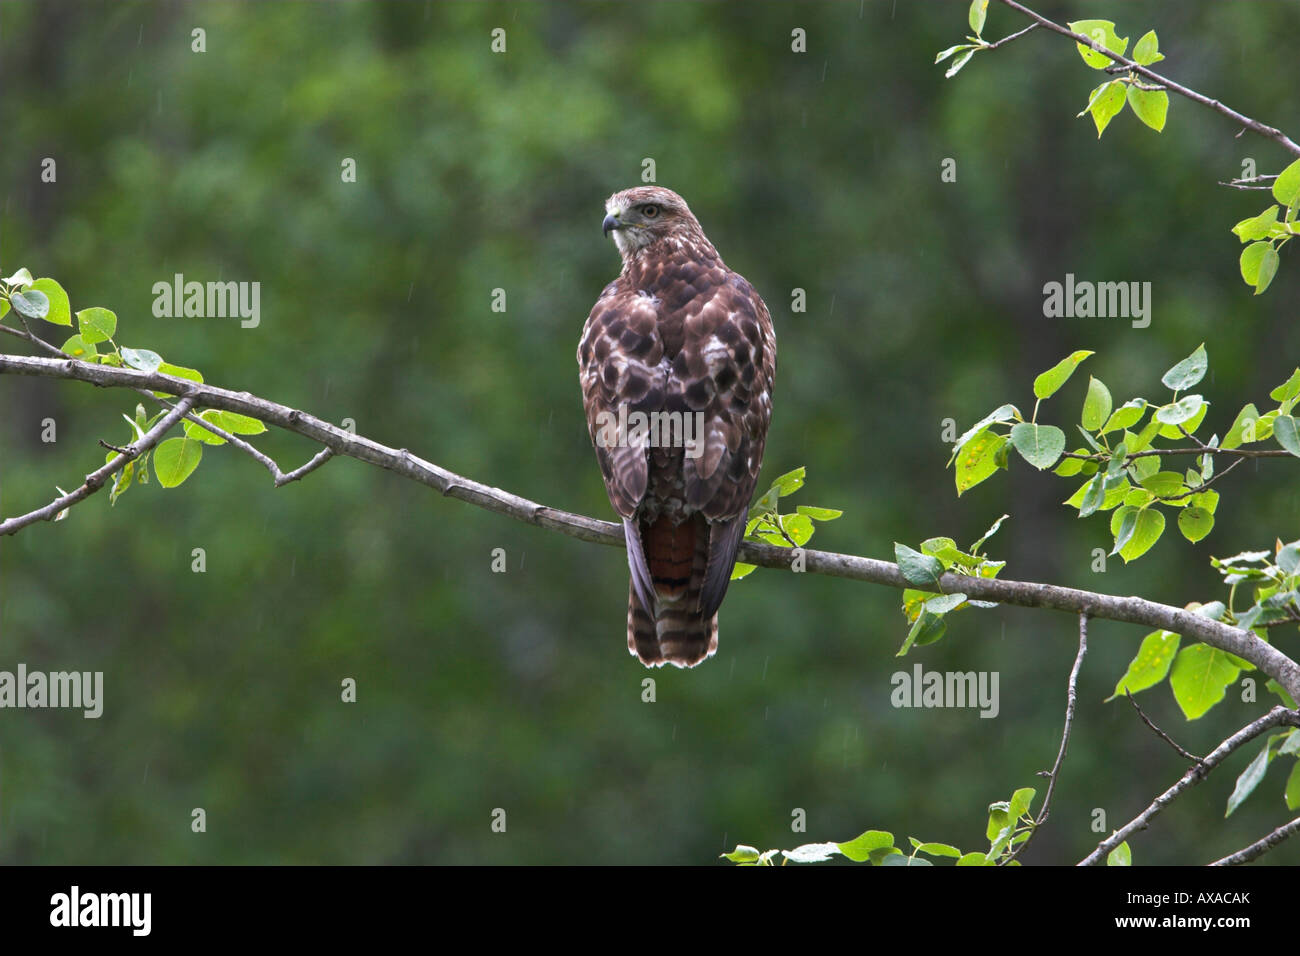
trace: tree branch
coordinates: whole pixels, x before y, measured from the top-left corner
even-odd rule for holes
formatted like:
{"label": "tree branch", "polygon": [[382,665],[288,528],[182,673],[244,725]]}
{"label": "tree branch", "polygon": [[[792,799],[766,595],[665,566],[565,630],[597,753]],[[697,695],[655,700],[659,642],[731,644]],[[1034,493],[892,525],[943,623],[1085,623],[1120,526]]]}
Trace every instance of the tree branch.
{"label": "tree branch", "polygon": [[1203,760],[1188,770],[1180,780],[1153,801],[1143,812],[1098,845],[1098,847],[1077,865],[1096,865],[1102,862],[1110,852],[1135,831],[1146,828],[1165,807],[1182,793],[1204,780],[1213,769],[1236,750],[1264,732],[1281,725],[1300,727],[1300,710],[1290,710],[1276,705],[1269,713],[1254,721],[1225,740]]}
{"label": "tree branch", "polygon": [[1006,865],[1016,858],[1031,841],[1038,830],[1048,819],[1052,797],[1059,777],[1060,770],[1067,752],[1077,699],[1077,681],[1087,649],[1087,628],[1088,614],[1079,613],[1079,646],[1067,685],[1067,706],[1061,743],[1055,763],[1051,771],[1039,771],[1040,775],[1049,776],[1049,781],[1042,807],[1029,834],[999,865]]}
{"label": "tree branch", "polygon": [[52,520],[65,509],[89,497],[103,487],[109,477],[140,455],[154,447],[167,431],[188,413],[195,403],[193,398],[185,397],[180,400],[172,410],[155,424],[142,438],[120,450],[118,455],[100,468],[85,477],[83,484],[72,492],[65,494],[46,505],[33,511],[0,522],[0,536],[13,534],[25,527],[41,520]]}
{"label": "tree branch", "polygon": [[1075,32],[1040,15],[1014,0],[999,0],[1006,6],[1028,17],[1043,27],[1074,40],[1106,56],[1118,65],[1164,86],[1169,90],[1217,112],[1259,135],[1276,142],[1293,155],[1300,156],[1300,146],[1278,129],[1266,125],[1232,109],[1224,104],[1180,84],[1126,57],[1094,44],[1092,38]]}
{"label": "tree branch", "polygon": [[[310,439],[338,455],[352,457],[437,489],[440,493],[514,519],[589,542],[620,547],[625,543],[620,525],[559,510],[455,474],[401,449],[395,449],[331,424],[309,414],[250,394],[161,374],[62,359],[0,354],[0,374],[13,374],[81,381],[101,386],[156,391],[192,399],[195,406],[238,412]],[[1300,664],[1251,633],[1195,613],[1133,596],[1121,597],[1054,585],[984,578],[946,572],[939,581],[944,593],[963,592],[976,599],[1024,607],[1042,608],[1149,626],[1194,638],[1249,661],[1282,685],[1294,697],[1300,697]],[[804,550],[804,570],[904,589],[912,587],[894,563],[852,555]],[[741,541],[739,560],[767,568],[791,569],[793,550],[773,545]]]}
{"label": "tree branch", "polygon": [[1166,733],[1149,719],[1138,703],[1132,692],[1126,688],[1127,697],[1139,716],[1148,727],[1165,741],[1187,760],[1193,763],[1199,763],[1202,759],[1192,754],[1183,748]]}
{"label": "tree branch", "polygon": [[1300,832],[1300,817],[1290,822],[1280,826],[1258,841],[1235,853],[1231,854],[1209,864],[1209,866],[1226,866],[1237,865],[1249,862],[1264,854],[1291,836]]}

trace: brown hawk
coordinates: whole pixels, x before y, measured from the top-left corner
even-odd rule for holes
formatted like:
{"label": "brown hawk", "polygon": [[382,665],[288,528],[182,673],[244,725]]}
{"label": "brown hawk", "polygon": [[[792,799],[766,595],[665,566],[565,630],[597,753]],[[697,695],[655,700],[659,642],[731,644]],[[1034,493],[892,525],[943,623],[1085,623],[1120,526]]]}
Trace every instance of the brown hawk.
{"label": "brown hawk", "polygon": [[647,666],[694,666],[717,651],[717,612],[728,586],[760,469],[770,417],[776,358],[775,334],[768,309],[750,283],[726,266],[683,199],[669,189],[648,185],[616,193],[607,200],[603,231],[612,235],[624,262],[620,275],[603,290],[585,325],[577,353],[587,421],[609,498],[623,522],[631,578],[628,615],[628,649]]}

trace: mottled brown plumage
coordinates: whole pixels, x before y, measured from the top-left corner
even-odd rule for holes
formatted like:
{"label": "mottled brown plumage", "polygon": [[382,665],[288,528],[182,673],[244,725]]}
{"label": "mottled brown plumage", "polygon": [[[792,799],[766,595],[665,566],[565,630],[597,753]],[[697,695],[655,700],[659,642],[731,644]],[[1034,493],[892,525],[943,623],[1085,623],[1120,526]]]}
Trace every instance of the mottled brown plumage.
{"label": "mottled brown plumage", "polygon": [[[766,305],[744,278],[727,268],[680,195],[659,186],[646,186],[618,192],[606,202],[605,233],[612,233],[623,259],[622,273],[602,292],[585,325],[577,352],[588,425],[611,504],[623,520],[631,579],[628,616],[628,649],[648,666],[692,666],[716,652],[718,608],[725,594],[761,464],[770,416],[776,353],[774,329]],[[635,412],[664,426],[641,441]]]}

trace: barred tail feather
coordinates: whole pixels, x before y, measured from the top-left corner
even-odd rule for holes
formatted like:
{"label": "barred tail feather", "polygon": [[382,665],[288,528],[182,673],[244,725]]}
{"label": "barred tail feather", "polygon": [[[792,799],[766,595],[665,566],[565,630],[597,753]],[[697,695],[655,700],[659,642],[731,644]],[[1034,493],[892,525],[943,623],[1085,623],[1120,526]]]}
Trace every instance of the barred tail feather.
{"label": "barred tail feather", "polygon": [[628,648],[645,666],[661,666],[667,663],[680,667],[692,667],[716,653],[718,638],[717,613],[704,614],[699,607],[709,559],[709,527],[701,515],[674,527],[666,517],[641,529],[648,567],[656,596],[656,608],[648,611],[633,581],[629,589]]}

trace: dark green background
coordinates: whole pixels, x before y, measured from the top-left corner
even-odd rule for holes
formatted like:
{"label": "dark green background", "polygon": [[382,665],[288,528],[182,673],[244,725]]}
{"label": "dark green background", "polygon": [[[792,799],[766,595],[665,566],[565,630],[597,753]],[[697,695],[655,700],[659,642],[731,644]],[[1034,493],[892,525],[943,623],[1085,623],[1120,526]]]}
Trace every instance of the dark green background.
{"label": "dark green background", "polygon": [[[599,229],[606,195],[639,182],[643,157],[655,158],[658,182],[682,192],[726,260],[764,294],[776,321],[781,357],[764,480],[806,464],[809,486],[792,501],[846,510],[812,544],[877,557],[935,534],[972,541],[1003,511],[1012,515],[989,549],[1010,562],[1003,575],[1182,603],[1223,597],[1207,558],[1297,538],[1297,471],[1280,460],[1241,468],[1223,484],[1216,531],[1197,547],[1171,532],[1138,564],[1090,572],[1091,549],[1110,546],[1104,518],[1080,521],[1060,503],[1078,484],[1014,465],[958,501],[940,432],[947,417],[963,428],[1004,400],[1029,407],[1032,376],[1078,347],[1099,351],[1043,411],[1072,432],[1090,372],[1124,399],[1160,396],[1159,374],[1206,341],[1211,432],[1287,377],[1300,356],[1300,264],[1289,248],[1269,293],[1256,299],[1238,277],[1233,223],[1264,208],[1264,195],[1220,188],[1248,156],[1273,173],[1290,159],[1277,147],[1178,97],[1159,136],[1125,112],[1100,141],[1080,110],[1098,79],[1063,38],[1038,31],[944,79],[933,55],[965,36],[965,2],[834,4],[0,4],[1,267],[59,278],[77,309],[100,304],[118,312],[120,341],[202,369],[209,381],[303,408],[473,478],[567,510],[610,517],[582,416],[574,351],[588,309],[619,263]],[[720,653],[694,672],[656,671],[658,702],[641,702],[643,670],[625,651],[626,567],[622,553],[514,523],[352,460],[335,460],[302,483],[275,491],[263,469],[229,449],[212,449],[184,488],[137,487],[110,509],[106,495],[0,543],[0,668],[104,670],[106,713],[0,711],[0,860],[8,862],[708,862],[739,841],[765,847],[850,837],[869,827],[979,849],[988,804],[1038,780],[1056,754],[1075,627],[1071,616],[1021,610],[961,612],[943,642],[894,660],[906,629],[895,590],[764,570],[734,586],[722,611]],[[1298,135],[1297,62],[1279,43],[1300,27],[1297,3],[1041,3],[1057,20],[1111,16],[1131,40],[1156,27],[1171,76]],[[1102,704],[1144,631],[1095,621],[1072,745],[1050,822],[1023,860],[1072,863],[1095,844],[1094,809],[1119,827],[1186,768],[1121,702]],[[135,397],[68,382],[0,380],[0,476],[5,516],[33,509],[103,460],[95,439],[126,441]],[[1226,823],[1222,809],[1250,748],[1131,842],[1136,863],[1207,862],[1284,822],[1284,760]],[[919,661],[928,669],[1000,671],[1001,715],[892,709],[890,675]],[[154,318],[151,286],[175,274],[261,282],[262,321]],[[1070,272],[1084,280],[1152,282],[1153,322],[1043,318],[1041,286]],[[1203,753],[1269,704],[1228,701],[1188,725],[1165,685],[1142,696],[1148,712],[1190,750]],[[288,469],[315,452],[308,442],[277,432],[259,442]],[[986,33],[997,38],[1025,24],[995,3]],[[339,703],[342,678],[358,680],[359,702]],[[208,833],[190,833],[191,808],[207,809]],[[508,573],[489,573],[491,549],[507,550]],[[489,52],[492,28],[507,29],[508,53]],[[57,184],[38,181],[45,156],[57,159]],[[808,53],[790,52],[792,28],[807,30]],[[57,420],[57,444],[39,441],[43,418]],[[957,183],[939,181],[943,158],[957,159]],[[807,810],[807,834],[790,833],[793,809]],[[1296,840],[1267,860],[1300,863]],[[357,160],[358,182],[339,181],[344,157]],[[791,313],[792,288],[807,290],[808,311]],[[508,312],[489,310],[495,287],[507,289]],[[194,547],[206,549],[207,573],[190,572]],[[508,810],[506,834],[489,830],[496,807]],[[190,52],[193,28],[205,28],[207,53]]]}

